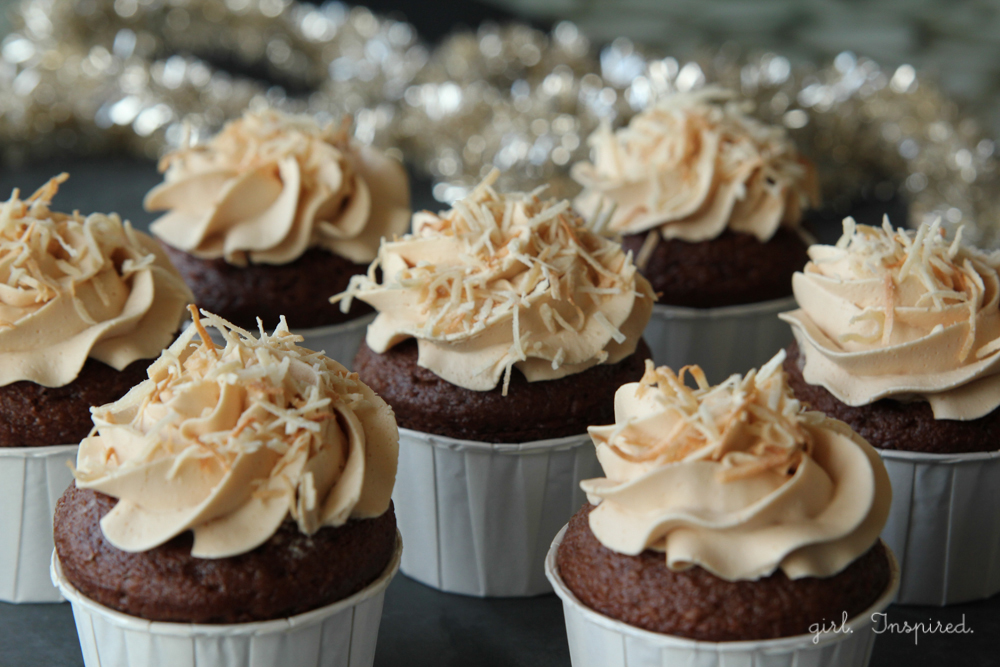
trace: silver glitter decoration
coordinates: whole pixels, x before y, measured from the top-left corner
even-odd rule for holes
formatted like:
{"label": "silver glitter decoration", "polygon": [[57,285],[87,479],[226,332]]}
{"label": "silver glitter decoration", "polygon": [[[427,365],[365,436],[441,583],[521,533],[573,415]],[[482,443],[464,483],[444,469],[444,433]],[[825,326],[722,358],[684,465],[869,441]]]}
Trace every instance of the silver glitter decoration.
{"label": "silver glitter decoration", "polygon": [[[490,27],[446,41],[434,53],[416,93],[406,95],[402,126],[409,154],[438,180],[433,194],[445,202],[461,196],[493,165],[505,170],[504,185],[526,189],[548,180],[555,195],[573,195],[580,188],[568,178],[568,166],[589,156],[586,138],[603,117],[622,126],[637,112],[666,94],[717,83],[734,89],[755,103],[757,116],[787,128],[801,149],[817,162],[825,200],[834,210],[845,211],[860,195],[886,201],[898,193],[908,202],[911,226],[940,216],[947,227],[966,226],[966,238],[988,247],[1000,246],[1000,213],[994,193],[999,185],[994,143],[972,118],[963,115],[932,82],[907,65],[886,71],[873,61],[842,53],[826,66],[796,70],[785,57],[771,53],[739,54],[725,48],[687,62],[647,52],[622,37],[606,47],[595,57],[572,23],[560,23],[548,36],[518,25],[500,30]],[[541,48],[543,60],[532,67],[518,58],[518,44]],[[461,71],[451,72],[447,65],[460,61]]]}
{"label": "silver glitter decoration", "polygon": [[477,31],[457,33],[431,51],[421,44],[413,26],[336,2],[317,6],[279,0],[24,0],[15,18],[15,30],[0,43],[0,155],[8,165],[67,152],[82,154],[121,151],[153,158],[181,139],[185,121],[197,137],[207,136],[248,107],[274,106],[331,120],[352,113],[358,139],[393,150],[434,179],[434,197],[445,203],[460,197],[495,165],[503,171],[501,186],[528,189],[549,181],[552,195],[569,196],[579,189],[568,177],[569,165],[590,155],[586,139],[604,118],[619,126],[663,95],[717,83],[736,89],[753,101],[762,120],[786,125],[803,151],[817,161],[826,200],[836,211],[861,195],[887,200],[898,192],[908,201],[912,225],[939,216],[949,227],[966,224],[969,237],[984,246],[1000,247],[1000,211],[994,194],[1000,186],[994,142],[927,78],[906,64],[891,70],[844,52],[824,66],[793,68],[785,57],[771,53],[734,53],[727,46],[687,62],[647,50],[621,37],[598,52],[572,23],[562,22],[549,34],[520,25],[481,25]]}
{"label": "silver glitter decoration", "polygon": [[377,17],[367,9],[330,2],[320,7],[277,0],[190,0],[182,3],[144,0],[26,0],[15,17],[15,30],[0,44],[0,128],[4,159],[8,164],[67,151],[84,154],[120,150],[154,158],[181,139],[185,121],[197,137],[210,134],[248,107],[270,106],[316,115],[322,121],[353,114],[358,139],[387,146],[393,144],[392,128],[402,95],[429,57],[410,24]]}

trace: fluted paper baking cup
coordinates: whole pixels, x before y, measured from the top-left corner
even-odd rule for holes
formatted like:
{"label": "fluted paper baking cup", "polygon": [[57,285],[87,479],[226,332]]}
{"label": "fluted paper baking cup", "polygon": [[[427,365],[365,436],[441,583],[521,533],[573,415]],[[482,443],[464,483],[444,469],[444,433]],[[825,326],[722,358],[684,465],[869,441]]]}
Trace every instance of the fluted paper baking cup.
{"label": "fluted paper baking cup", "polygon": [[[304,329],[291,329],[292,333],[300,335],[304,338],[301,346],[314,351],[322,351],[329,357],[341,363],[349,369],[353,370],[353,362],[358,350],[366,335],[368,325],[374,320],[376,314],[372,313],[340,324]],[[224,340],[219,332],[214,328],[209,331],[211,336],[215,342],[222,344]]]}
{"label": "fluted paper baking cup", "polygon": [[662,667],[668,665],[699,667],[865,667],[869,662],[876,637],[873,615],[883,611],[892,601],[899,583],[899,569],[891,550],[887,550],[892,576],[889,587],[870,608],[842,624],[838,623],[837,631],[767,640],[720,642],[701,641],[647,631],[600,614],[582,604],[560,578],[556,562],[557,550],[565,532],[563,527],[553,542],[545,561],[546,573],[556,593],[562,599],[572,667]]}
{"label": "fluted paper baking cup", "polygon": [[669,366],[675,370],[687,365],[696,364],[701,366],[711,384],[720,383],[734,373],[745,374],[750,368],[758,368],[771,359],[773,355],[792,341],[793,335],[787,324],[778,319],[777,314],[797,308],[794,296],[762,303],[702,309],[654,304],[652,315],[643,335],[650,347],[656,364]]}
{"label": "fluted paper baking cup", "polygon": [[931,454],[879,449],[893,487],[892,505],[882,538],[896,554],[902,571],[902,581],[897,602],[907,604],[946,605],[987,598],[1000,592],[1000,452],[983,452],[963,454]]}
{"label": "fluted paper baking cup", "polygon": [[58,445],[38,447],[0,448],[0,536],[0,593],[0,601],[20,603],[62,602],[63,598],[53,585],[49,576],[48,560],[53,548],[53,518],[56,502],[73,480],[72,472],[66,462],[75,462],[78,445]]}
{"label": "fluted paper baking cup", "polygon": [[378,579],[354,595],[327,606],[285,619],[271,621],[222,625],[169,623],[148,621],[112,610],[83,596],[63,575],[58,558],[54,551],[51,556],[51,579],[71,603],[86,667],[295,667],[317,667],[321,666],[370,667],[373,663],[385,591],[399,566],[402,541],[397,533],[396,550],[388,566]]}
{"label": "fluted paper baking cup", "polygon": [[482,597],[530,596],[552,592],[544,572],[545,554],[552,537],[587,499],[578,482],[601,475],[592,441],[585,435],[515,444],[498,444],[454,439],[400,428],[399,465],[393,497],[398,524],[407,544],[401,567],[404,574],[438,590]]}
{"label": "fluted paper baking cup", "polygon": [[327,356],[341,363],[349,369],[353,371],[353,360],[365,338],[368,326],[374,319],[376,315],[372,313],[340,324],[315,328],[292,330],[297,334],[302,335],[304,339],[302,346],[311,350],[324,351]]}

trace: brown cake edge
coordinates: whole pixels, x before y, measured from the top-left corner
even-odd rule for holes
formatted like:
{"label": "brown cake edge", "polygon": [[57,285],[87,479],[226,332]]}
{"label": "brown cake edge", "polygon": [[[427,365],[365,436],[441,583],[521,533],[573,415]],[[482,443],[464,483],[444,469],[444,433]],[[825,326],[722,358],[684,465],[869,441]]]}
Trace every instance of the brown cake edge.
{"label": "brown cake edge", "polygon": [[793,341],[786,349],[784,369],[788,377],[788,382],[796,397],[811,408],[846,423],[875,448],[937,454],[954,454],[996,451],[1000,442],[1000,408],[978,419],[967,421],[935,419],[929,403],[924,400],[900,401],[887,398],[863,406],[850,406],[842,402],[824,387],[807,383],[802,374],[803,359],[797,342]]}
{"label": "brown cake edge", "polygon": [[150,621],[211,624],[258,622],[286,618],[334,604],[362,590],[383,575],[397,549],[397,531],[393,507],[374,519],[351,520],[339,528],[325,527],[310,537],[301,533],[293,522],[287,520],[266,543],[247,553],[220,559],[199,559],[191,556],[192,535],[189,531],[147,552],[127,553],[116,548],[105,540],[98,522],[118,501],[93,490],[78,489],[73,483],[57,504],[54,521],[54,541],[63,575],[84,597],[113,610]]}
{"label": "brown cake edge", "polygon": [[93,426],[90,408],[113,402],[121,398],[134,386],[147,378],[147,369],[154,359],[138,359],[119,371],[93,358],[87,358],[76,379],[60,387],[48,387],[28,381],[19,381],[0,387],[0,448],[13,447],[35,447],[76,444],[88,435]]}
{"label": "brown cake edge", "polygon": [[605,616],[644,630],[701,641],[721,642],[774,639],[815,633],[816,624],[841,623],[846,610],[848,620],[866,611],[886,592],[892,581],[892,570],[886,548],[880,540],[842,571],[828,578],[809,577],[791,580],[780,570],[758,581],[730,581],[722,579],[697,566],[678,572],[667,569],[664,554],[648,550],[637,556],[619,554],[603,546],[590,530],[588,516],[595,506],[585,505],[570,521],[556,554],[556,564],[561,580],[583,605]]}
{"label": "brown cake edge", "polygon": [[401,428],[466,440],[518,443],[585,434],[589,425],[612,423],[614,419],[614,394],[621,385],[641,379],[645,369],[645,360],[652,357],[648,344],[640,340],[634,353],[615,364],[598,365],[576,374],[553,380],[530,382],[517,370],[513,369],[507,396],[503,396],[501,385],[489,391],[475,391],[453,385],[417,363],[417,342],[411,338],[378,355],[363,343],[352,365],[359,377],[393,408],[398,424]]}

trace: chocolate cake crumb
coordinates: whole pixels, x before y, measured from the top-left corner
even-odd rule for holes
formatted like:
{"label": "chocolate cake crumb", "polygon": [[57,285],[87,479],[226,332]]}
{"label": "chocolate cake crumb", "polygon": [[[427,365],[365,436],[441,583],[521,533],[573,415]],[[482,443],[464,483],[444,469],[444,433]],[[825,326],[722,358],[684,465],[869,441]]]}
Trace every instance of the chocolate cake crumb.
{"label": "chocolate cake crumb", "polygon": [[583,604],[604,615],[645,630],[697,640],[714,642],[769,639],[812,633],[813,623],[840,624],[845,611],[849,619],[866,610],[883,594],[890,582],[891,572],[885,548],[880,541],[840,572],[827,578],[807,577],[791,580],[781,571],[755,581],[727,581],[698,566],[681,571],[672,571],[667,567],[664,553],[647,550],[636,556],[620,554],[602,545],[590,530],[588,516],[595,506],[585,505],[570,521],[557,553],[557,567],[562,580]]}
{"label": "chocolate cake crumb", "polygon": [[86,597],[117,611],[153,621],[213,624],[251,622],[285,618],[330,604],[358,592],[380,576],[392,558],[396,543],[396,522],[392,506],[378,518],[349,521],[341,527],[324,527],[311,536],[303,534],[293,522],[286,520],[269,540],[250,552],[220,559],[200,559],[190,555],[194,535],[189,531],[152,550],[129,554],[111,545],[104,536],[98,522],[118,501],[94,490],[78,489],[74,483],[57,502],[54,520],[54,541],[64,576]]}
{"label": "chocolate cake crumb", "polygon": [[60,387],[48,387],[29,381],[19,381],[0,387],[0,447],[29,447],[76,444],[88,435],[93,425],[90,408],[118,400],[134,386],[147,378],[147,369],[154,359],[139,359],[119,371],[93,358],[87,358],[75,381]]}
{"label": "chocolate cake crumb", "polygon": [[784,368],[788,376],[788,383],[798,399],[813,409],[844,422],[876,448],[939,454],[950,454],[995,451],[1000,447],[1000,408],[978,419],[968,421],[935,419],[930,404],[924,400],[901,401],[887,398],[862,406],[850,406],[842,402],[823,386],[807,384],[802,374],[802,363],[799,346],[794,342],[788,346]]}
{"label": "chocolate cake crumb", "polygon": [[393,407],[399,427],[456,438],[501,443],[515,443],[585,434],[589,425],[614,423],[614,394],[621,385],[641,379],[645,366],[644,361],[652,355],[645,341],[640,341],[635,353],[615,364],[597,365],[582,372],[553,380],[530,382],[515,368],[512,372],[507,396],[503,396],[501,385],[489,391],[476,391],[453,385],[417,363],[418,347],[415,339],[409,339],[378,355],[363,343],[353,364],[361,380]]}
{"label": "chocolate cake crumb", "polygon": [[320,248],[311,248],[291,263],[279,265],[249,263],[245,268],[229,264],[223,259],[201,259],[162,243],[172,261],[194,294],[197,305],[226,319],[237,326],[257,332],[257,317],[261,318],[267,330],[274,329],[283,314],[291,328],[300,329],[338,324],[372,312],[371,307],[356,299],[350,311],[341,313],[339,305],[330,303],[328,299],[346,289],[352,276],[367,272],[367,265],[358,264]]}
{"label": "chocolate cake crumb", "polygon": [[[698,308],[709,308],[763,302],[792,295],[792,275],[803,268],[808,260],[806,243],[797,232],[780,226],[770,241],[761,242],[752,234],[727,230],[714,239],[693,243],[677,239],[659,240],[641,272],[650,282],[661,304]],[[649,231],[622,237],[623,247],[638,257]]]}

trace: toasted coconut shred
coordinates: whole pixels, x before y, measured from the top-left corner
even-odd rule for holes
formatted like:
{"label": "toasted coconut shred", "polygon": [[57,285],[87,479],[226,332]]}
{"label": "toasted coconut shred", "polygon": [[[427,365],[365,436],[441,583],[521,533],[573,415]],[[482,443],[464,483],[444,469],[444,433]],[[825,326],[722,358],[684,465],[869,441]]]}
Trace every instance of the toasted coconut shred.
{"label": "toasted coconut shred", "polygon": [[[668,367],[655,367],[651,359],[646,361],[646,370],[636,389],[635,398],[651,400],[674,420],[668,431],[651,432],[630,421],[618,424],[606,435],[592,429],[590,434],[628,462],[658,465],[699,460],[722,462],[716,476],[722,483],[743,479],[769,471],[792,476],[804,455],[812,454],[812,438],[806,426],[822,421],[821,413],[806,412],[804,406],[794,397],[781,368],[785,355],[784,350],[759,370],[752,370],[744,376],[734,375],[719,385],[710,386],[700,366],[685,366],[676,374]],[[696,383],[696,389],[686,385],[686,375]]]}
{"label": "toasted coconut shred", "polygon": [[[558,373],[564,366],[609,362],[609,344],[626,345],[630,354],[638,337],[633,321],[640,320],[639,332],[645,324],[653,298],[647,282],[637,274],[631,255],[587,226],[568,201],[542,200],[537,192],[498,194],[492,187],[499,173],[495,170],[466,199],[456,202],[453,209],[437,216],[425,212],[414,217],[414,234],[383,245],[367,275],[353,277],[347,291],[335,298],[345,312],[356,297],[375,305],[386,325],[392,317],[393,335],[411,336],[443,346],[465,344],[497,326],[510,327],[509,348],[485,356],[480,375],[503,373],[503,394],[507,392],[512,367],[533,357],[549,361],[552,372]],[[372,339],[381,324],[378,319],[369,331],[369,344],[378,352],[391,346]],[[473,389],[489,389],[497,384],[488,380],[473,381]],[[379,267],[386,275],[382,285],[375,276]],[[526,325],[526,318],[541,325]],[[625,356],[618,351],[613,362]]]}
{"label": "toasted coconut shred", "polygon": [[750,116],[751,106],[735,98],[735,93],[716,87],[669,95],[635,116],[628,125],[613,131],[609,123],[603,123],[588,140],[593,149],[593,161],[574,164],[572,175],[584,188],[575,205],[588,216],[599,214],[610,218],[610,228],[621,233],[637,233],[658,229],[664,238],[677,238],[694,242],[717,237],[727,226],[736,231],[754,233],[762,242],[770,239],[779,225],[797,227],[804,209],[819,204],[819,192],[813,166],[800,155],[783,127],[766,125]]}
{"label": "toasted coconut shred", "polygon": [[345,116],[338,127],[331,123],[321,127],[308,117],[281,113],[273,110],[249,114],[237,121],[229,124],[207,144],[196,144],[187,128],[178,148],[161,158],[158,164],[159,171],[164,172],[173,167],[182,167],[185,161],[218,161],[233,169],[246,169],[274,162],[289,156],[296,156],[303,164],[318,167],[325,157],[318,154],[315,148],[325,143],[344,151],[348,149],[352,117]]}
{"label": "toasted coconut shred", "polygon": [[594,508],[587,517],[592,533],[607,549],[635,556],[651,548],[665,553],[667,567],[678,571],[697,565],[729,581],[758,579],[781,569],[790,578],[831,576],[871,548],[883,526],[891,503],[891,483],[877,452],[843,423],[809,411],[794,397],[782,366],[786,356],[783,350],[757,371],[732,376],[718,386],[710,386],[698,366],[683,367],[679,373],[648,363],[642,380],[619,387],[615,399],[615,424],[588,428],[605,476],[580,482]]}
{"label": "toasted coconut shred", "polygon": [[[394,476],[396,431],[391,409],[351,372],[325,355],[297,346],[303,339],[289,331],[284,319],[271,335],[262,329],[257,337],[212,314],[192,309],[193,325],[150,367],[148,379],[119,401],[93,410],[95,429],[82,445],[75,476],[80,487],[98,489],[120,498],[120,506],[102,523],[106,536],[118,547],[132,552],[160,544],[186,529],[195,530],[194,556],[221,557],[248,551],[267,539],[287,516],[296,522],[303,533],[312,534],[325,525],[339,526],[352,516],[375,516],[386,510]],[[169,501],[178,486],[193,489],[190,501]],[[209,338],[204,323],[218,329],[221,345]],[[366,492],[378,498],[365,501]],[[251,519],[254,527],[242,526]]]}
{"label": "toasted coconut shred", "polygon": [[[87,304],[77,295],[77,286],[91,280],[114,261],[123,279],[152,265],[156,257],[141,244],[129,222],[122,223],[116,214],[107,215],[96,213],[85,217],[77,212],[67,214],[50,211],[49,206],[52,198],[57,194],[59,185],[67,180],[69,174],[62,174],[48,182],[26,200],[21,200],[17,189],[8,201],[0,205],[0,310],[7,316],[19,308],[21,318],[63,293],[69,295],[80,318],[89,325],[99,321],[88,312]],[[104,306],[110,306],[112,296],[94,283],[97,295]],[[9,321],[4,317],[5,324],[10,325],[18,320]]]}
{"label": "toasted coconut shred", "polygon": [[[353,411],[365,403],[356,374],[329,364],[329,359],[321,352],[314,352],[297,346],[304,338],[289,331],[284,317],[271,335],[261,328],[258,338],[217,316],[191,307],[194,330],[200,339],[178,350],[172,345],[150,370],[150,380],[140,386],[144,391],[138,410],[128,412],[128,425],[137,432],[154,434],[140,456],[129,460],[132,466],[164,456],[182,455],[186,457],[216,459],[228,468],[239,454],[265,446],[284,457],[273,469],[273,475],[280,475],[288,462],[301,452],[322,447],[323,423],[335,418],[334,405],[338,403]],[[246,397],[237,422],[231,430],[193,434],[182,431],[184,421],[168,404],[205,383],[245,386]],[[95,408],[95,434],[102,425],[122,426],[120,414],[103,408]],[[225,343],[221,349],[208,334],[200,315],[218,330]],[[312,369],[313,374],[291,373],[292,361]],[[87,481],[92,477],[86,471],[78,470],[78,478]],[[151,415],[158,415],[161,421],[151,423]]]}
{"label": "toasted coconut shred", "polygon": [[165,173],[165,181],[149,192],[144,201],[147,210],[168,211],[151,224],[150,230],[168,244],[202,258],[223,258],[229,263],[245,267],[247,261],[283,265],[301,256],[310,247],[321,247],[359,263],[374,259],[380,236],[405,231],[409,218],[409,190],[405,172],[398,162],[351,140],[351,117],[345,117],[340,125],[320,126],[311,116],[286,114],[272,109],[248,113],[230,122],[206,143],[195,144],[185,135],[180,147],[162,158],[158,168]]}
{"label": "toasted coconut shred", "polygon": [[70,214],[52,211],[49,204],[69,175],[63,174],[52,179],[24,201],[16,189],[9,200],[0,204],[0,350],[5,362],[0,368],[0,386],[25,379],[49,387],[64,386],[75,379],[89,356],[119,370],[140,358],[152,359],[174,338],[192,294],[152,238],[135,230],[115,214]]}
{"label": "toasted coconut shred", "polygon": [[[968,330],[958,354],[963,363],[973,353],[977,334],[977,315],[991,295],[982,277],[984,273],[995,272],[1000,263],[1000,256],[991,257],[961,245],[962,227],[949,242],[938,220],[915,231],[893,228],[886,216],[880,228],[856,224],[852,217],[844,220],[844,233],[835,246],[836,251],[812,260],[820,272],[827,273],[826,265],[838,264],[833,276],[843,273],[852,280],[876,279],[882,281],[880,305],[865,307],[850,323],[869,321],[874,323],[874,332],[864,335],[854,332],[839,334],[839,342],[888,345],[892,337],[899,308],[918,308],[933,312],[941,312],[962,305],[967,311]],[[920,296],[905,298],[901,293],[901,286],[909,279],[917,280],[920,287]],[[996,351],[992,341],[974,352],[976,359]]]}

